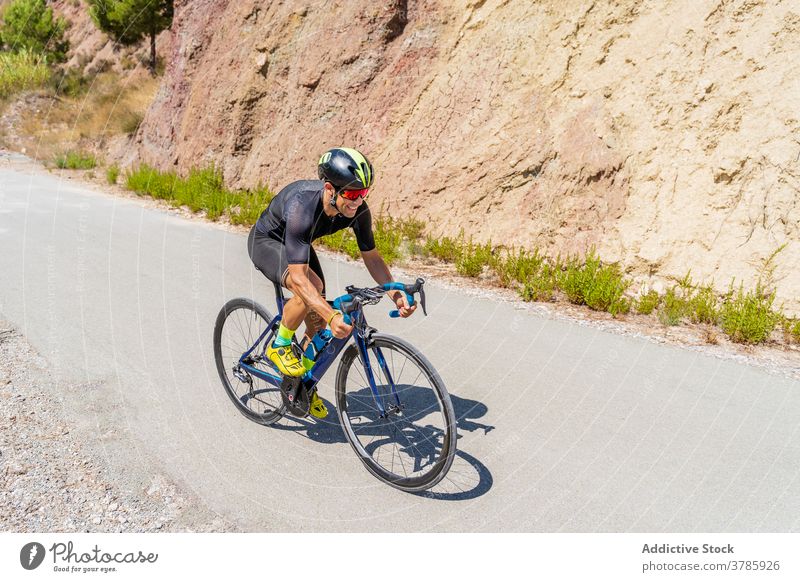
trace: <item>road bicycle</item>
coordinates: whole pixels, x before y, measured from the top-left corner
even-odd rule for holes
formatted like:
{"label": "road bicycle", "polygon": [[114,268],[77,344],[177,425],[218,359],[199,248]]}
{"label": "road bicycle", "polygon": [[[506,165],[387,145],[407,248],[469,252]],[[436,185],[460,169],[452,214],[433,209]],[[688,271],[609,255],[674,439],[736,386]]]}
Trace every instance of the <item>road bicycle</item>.
{"label": "road bicycle", "polygon": [[[379,302],[388,291],[397,290],[404,292],[410,306],[418,293],[423,313],[427,316],[423,278],[418,278],[414,284],[391,283],[369,288],[346,287],[346,293],[329,303],[342,312],[346,322],[354,327],[352,333],[344,339],[334,338],[327,329],[317,334],[312,342],[319,351],[315,354],[295,338],[291,348],[314,357],[313,366],[300,378],[283,377],[264,354],[277,332],[286,300],[280,285],[276,285],[277,315],[273,316],[257,302],[247,298],[236,298],[227,302],[219,312],[214,329],[214,348],[216,365],[225,390],[239,411],[251,421],[270,426],[288,413],[300,417],[307,417],[312,393],[337,356],[342,353],[335,379],[336,410],[346,438],[368,471],[384,482],[403,491],[418,492],[431,488],[442,480],[451,466],[456,452],[456,421],[451,399],[440,376],[423,354],[401,338],[381,333],[367,323],[363,308]],[[399,317],[395,309],[389,316]]]}

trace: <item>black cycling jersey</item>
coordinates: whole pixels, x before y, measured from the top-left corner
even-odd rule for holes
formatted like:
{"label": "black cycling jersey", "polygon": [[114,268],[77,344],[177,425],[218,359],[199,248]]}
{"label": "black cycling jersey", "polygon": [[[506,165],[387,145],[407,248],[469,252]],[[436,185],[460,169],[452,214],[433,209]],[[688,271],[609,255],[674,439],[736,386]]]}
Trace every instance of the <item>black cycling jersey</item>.
{"label": "black cycling jersey", "polygon": [[362,252],[374,249],[375,245],[371,222],[371,214],[366,201],[362,202],[354,218],[347,218],[341,215],[330,217],[323,211],[322,193],[325,182],[317,180],[302,180],[291,183],[282,189],[260,216],[255,226],[255,236],[267,236],[284,244],[287,262],[291,264],[309,264],[311,243],[318,238],[349,227],[353,228],[359,248]]}

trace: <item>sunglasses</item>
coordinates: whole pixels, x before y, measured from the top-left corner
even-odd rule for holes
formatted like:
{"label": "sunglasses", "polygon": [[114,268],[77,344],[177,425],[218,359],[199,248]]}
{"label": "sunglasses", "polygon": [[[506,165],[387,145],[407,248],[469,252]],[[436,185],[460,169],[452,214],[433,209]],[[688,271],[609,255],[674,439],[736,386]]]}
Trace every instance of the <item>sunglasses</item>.
{"label": "sunglasses", "polygon": [[359,190],[344,190],[339,193],[342,197],[348,200],[356,200],[360,198],[366,198],[369,192],[369,189],[363,189]]}

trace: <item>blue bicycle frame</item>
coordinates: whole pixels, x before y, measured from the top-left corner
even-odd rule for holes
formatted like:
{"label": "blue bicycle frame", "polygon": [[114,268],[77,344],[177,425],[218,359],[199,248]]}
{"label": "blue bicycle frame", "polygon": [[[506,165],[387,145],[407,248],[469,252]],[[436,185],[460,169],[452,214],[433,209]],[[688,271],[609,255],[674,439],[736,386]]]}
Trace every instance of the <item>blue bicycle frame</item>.
{"label": "blue bicycle frame", "polygon": [[[382,352],[376,345],[374,349],[381,370],[390,386],[396,404],[387,409],[379,392],[374,376],[368,353],[365,333],[368,328],[362,308],[345,316],[346,323],[352,323],[354,331],[344,338],[333,338],[322,352],[318,355],[314,365],[302,378],[303,386],[310,392],[314,388],[353,335],[363,363],[367,379],[376,404],[380,412],[380,418],[386,418],[390,413],[400,410],[402,407],[397,389]],[[279,292],[277,296],[278,313],[255,342],[240,358],[238,364],[242,370],[275,386],[280,389],[283,377],[259,369],[246,362],[254,350],[261,346],[260,359],[265,359],[266,348],[273,339],[275,326],[281,321],[285,300]],[[335,307],[352,300],[352,296],[348,294],[338,298],[332,303]],[[383,285],[384,290],[398,289],[405,290],[397,282]],[[409,305],[413,305],[415,299],[407,293]],[[396,312],[389,314],[395,316]]]}

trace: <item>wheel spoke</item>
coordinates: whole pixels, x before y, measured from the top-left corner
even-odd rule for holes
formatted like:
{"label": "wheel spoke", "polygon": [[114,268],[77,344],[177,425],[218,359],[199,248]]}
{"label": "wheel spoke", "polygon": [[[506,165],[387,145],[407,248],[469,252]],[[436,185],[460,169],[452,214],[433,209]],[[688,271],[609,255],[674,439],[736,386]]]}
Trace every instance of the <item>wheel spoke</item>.
{"label": "wheel spoke", "polygon": [[[249,378],[249,382],[241,380],[232,372],[242,355],[253,346],[254,342],[268,326],[271,320],[269,314],[252,302],[243,300],[232,300],[225,308],[224,317],[218,321],[215,331],[215,356],[220,377],[226,390],[239,410],[252,420],[266,425],[280,418],[283,406],[279,390],[268,382],[250,374],[245,370],[240,370],[241,374]],[[253,362],[252,366],[270,371],[269,366]]]}
{"label": "wheel spoke", "polygon": [[253,341],[252,328],[253,320],[256,319],[257,315],[256,313],[253,313],[251,317],[248,317],[248,345],[252,345]]}
{"label": "wheel spoke", "polygon": [[356,369],[361,377],[362,381],[364,387],[370,388],[370,385],[364,373],[363,373],[361,368],[356,368]]}
{"label": "wheel spoke", "polygon": [[245,333],[241,321],[241,314],[238,312],[241,310],[236,310],[238,311],[233,312],[234,316],[232,319],[232,323],[237,327],[239,333],[238,334],[239,337],[245,337]]}
{"label": "wheel spoke", "polygon": [[[447,422],[450,414],[445,405],[446,392],[437,384],[431,371],[417,359],[414,352],[410,352],[395,341],[376,339],[372,351],[379,370],[373,372],[378,398],[383,399],[389,408],[383,418],[375,405],[371,386],[366,377],[360,351],[350,356],[348,374],[343,377],[344,385],[336,388],[342,407],[342,417],[348,436],[356,447],[368,455],[364,462],[375,467],[377,476],[398,487],[418,490],[439,481],[450,466],[454,452],[454,421]],[[418,369],[411,384],[402,381],[407,367]],[[383,352],[383,367],[377,357],[378,348]],[[398,397],[401,408],[395,408]]]}
{"label": "wheel spoke", "polygon": [[[417,458],[421,458],[425,457],[429,458],[434,455],[423,455],[416,445],[410,441],[405,431],[401,428],[397,429],[398,424],[391,420],[392,424],[402,435],[408,446],[411,449],[417,453]],[[435,453],[439,448],[436,443],[435,443],[425,436],[423,431],[419,430],[412,424],[405,421],[413,432],[419,433],[422,437],[424,441],[431,444],[433,453]]]}
{"label": "wheel spoke", "polygon": [[406,363],[407,363],[408,359],[404,359],[402,367],[399,374],[395,379],[395,381],[400,385],[401,381],[405,367]]}

